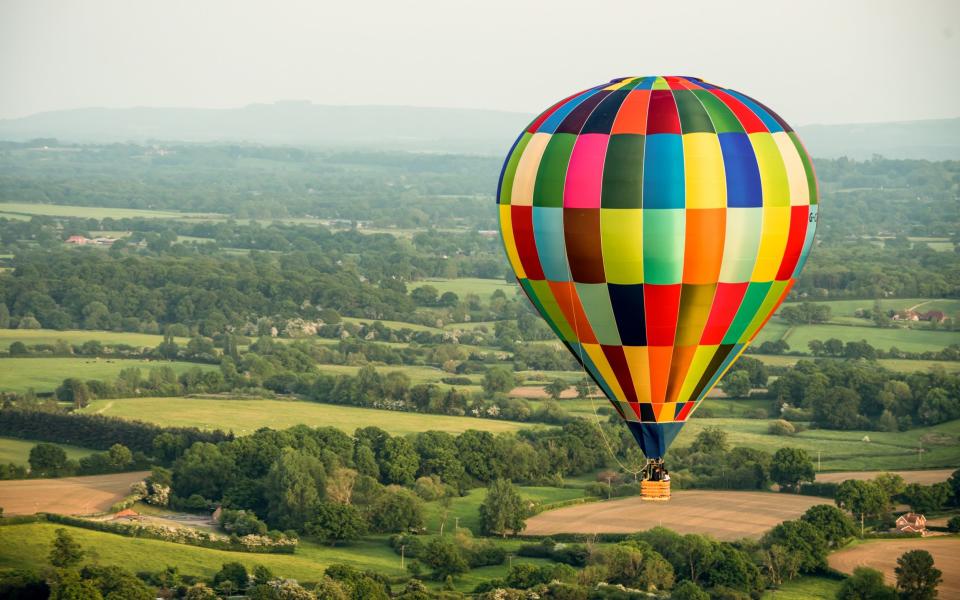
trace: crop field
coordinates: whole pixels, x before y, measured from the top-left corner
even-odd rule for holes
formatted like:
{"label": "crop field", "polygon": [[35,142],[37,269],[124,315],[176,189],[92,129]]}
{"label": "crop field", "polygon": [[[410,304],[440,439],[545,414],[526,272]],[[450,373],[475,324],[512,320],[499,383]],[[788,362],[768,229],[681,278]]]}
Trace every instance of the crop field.
{"label": "crop field", "polygon": [[313,427],[332,426],[352,434],[356,428],[375,425],[393,434],[405,434],[428,430],[459,432],[472,429],[494,432],[514,431],[531,425],[511,421],[413,413],[372,409],[299,401],[172,397],[168,398],[143,398],[96,400],[81,412],[152,422],[162,425],[230,430],[239,435],[249,434],[263,427],[282,429],[302,423]]}
{"label": "crop field", "polygon": [[758,538],[769,529],[783,521],[796,518],[812,506],[825,503],[824,499],[797,495],[766,492],[742,492],[691,490],[674,491],[669,502],[645,502],[638,497],[633,497],[571,506],[545,512],[528,519],[525,535],[552,535],[560,533],[628,533],[663,526],[683,534],[690,533],[708,534],[719,540],[731,541],[746,537]]}
{"label": "crop field", "polygon": [[[468,491],[465,496],[453,498],[445,517],[444,532],[451,532],[456,525],[462,528],[470,529],[475,535],[480,535],[479,509],[486,496],[486,488],[475,488]],[[525,499],[540,503],[547,504],[583,497],[583,490],[579,488],[567,488],[523,486],[518,488],[521,496]],[[444,520],[444,509],[438,501],[427,503],[425,517],[427,532],[431,534],[439,534],[441,524]]]}
{"label": "crop field", "polygon": [[179,374],[195,368],[215,369],[215,366],[185,362],[140,360],[136,359],[79,358],[50,357],[52,358],[0,358],[0,391],[24,392],[31,388],[38,392],[50,392],[60,385],[65,378],[74,377],[86,380],[93,379],[114,379],[123,368],[138,367],[146,374],[152,367],[170,366]]}
{"label": "crop field", "polygon": [[[0,437],[0,464],[6,464],[11,463],[27,467],[30,450],[39,442],[6,437]],[[68,459],[76,460],[95,452],[96,450],[63,444],[55,444],[65,450]],[[0,506],[4,506],[1,502]]]}
{"label": "crop field", "polygon": [[114,504],[128,494],[131,485],[150,474],[146,471],[90,476],[0,481],[0,496],[5,515],[19,515],[46,512],[74,515],[86,515],[105,512]]}
{"label": "crop field", "polygon": [[[894,471],[890,472],[902,477],[907,484],[916,483],[924,485],[930,485],[946,481],[956,469],[930,469],[928,470]],[[842,472],[824,473],[817,476],[816,480],[819,482],[830,482],[839,483],[851,479],[863,480],[872,479],[877,476],[880,472],[876,471],[854,471],[850,472]]]}
{"label": "crop field", "polygon": [[894,572],[896,561],[902,554],[910,550],[921,549],[928,551],[933,557],[935,566],[943,572],[943,580],[938,589],[940,598],[960,598],[960,540],[955,536],[938,536],[934,537],[897,540],[870,540],[847,547],[831,554],[828,558],[829,567],[845,573],[851,573],[857,566],[868,566],[883,572],[887,583],[893,585],[896,580]]}
{"label": "crop field", "polygon": [[[163,336],[159,335],[139,333],[85,330],[19,329],[0,329],[0,350],[6,350],[12,342],[20,341],[27,345],[47,344],[52,345],[61,340],[74,345],[78,345],[91,340],[98,341],[105,345],[116,345],[123,344],[135,347],[155,347],[163,341]],[[174,338],[177,343],[183,345],[189,342],[189,338],[179,338]]]}
{"label": "crop field", "polygon": [[440,294],[451,291],[457,294],[461,299],[468,294],[477,294],[484,301],[488,300],[495,290],[501,290],[510,298],[518,291],[519,286],[506,283],[504,279],[459,278],[455,279],[442,279],[439,278],[413,282],[408,285],[409,290],[424,285],[428,285],[437,289]]}

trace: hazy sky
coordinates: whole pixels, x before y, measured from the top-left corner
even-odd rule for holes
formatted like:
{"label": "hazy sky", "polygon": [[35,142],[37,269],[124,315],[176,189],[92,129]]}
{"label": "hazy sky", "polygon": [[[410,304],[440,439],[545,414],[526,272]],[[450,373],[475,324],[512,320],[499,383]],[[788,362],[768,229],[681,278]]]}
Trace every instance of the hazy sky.
{"label": "hazy sky", "polygon": [[534,113],[572,92],[621,75],[666,74],[693,75],[755,96],[795,124],[884,121],[960,117],[960,1],[930,1],[733,1],[635,0],[619,2],[596,0],[535,2],[490,0],[467,2],[451,0],[373,2],[366,0],[249,1],[233,0],[0,0],[0,119],[64,108],[150,106],[230,107],[287,99],[303,99],[326,104],[390,104],[501,109]]}

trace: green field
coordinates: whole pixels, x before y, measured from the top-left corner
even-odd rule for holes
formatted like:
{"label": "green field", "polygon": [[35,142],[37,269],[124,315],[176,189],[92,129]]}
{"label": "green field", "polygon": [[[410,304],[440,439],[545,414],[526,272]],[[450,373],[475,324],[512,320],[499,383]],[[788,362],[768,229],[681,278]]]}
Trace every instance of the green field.
{"label": "green field", "polygon": [[178,374],[194,368],[215,369],[215,366],[184,362],[139,360],[135,359],[75,358],[0,358],[0,391],[26,392],[31,387],[38,392],[53,391],[65,378],[74,377],[86,380],[93,379],[114,379],[123,368],[138,367],[146,374],[152,367],[171,366]]}
{"label": "green field", "polygon": [[[5,437],[0,437],[0,464],[4,464],[13,463],[18,465],[27,466],[30,450],[39,442]],[[68,458],[74,460],[87,456],[97,451],[91,449],[63,444],[55,444],[65,450]]]}
{"label": "green field", "polygon": [[347,317],[342,317],[343,323],[351,323],[359,325],[364,324],[368,324],[378,321],[388,328],[397,330],[406,329],[414,331],[428,331],[434,333],[438,333],[442,331],[438,328],[416,324],[397,321],[369,319],[365,318]]}
{"label": "green field", "polygon": [[149,218],[170,219],[223,217],[219,215],[213,215],[207,214],[122,208],[95,207],[17,202],[0,203],[0,216],[8,216],[4,213],[19,215],[61,216],[98,219],[111,218],[117,219],[128,218]]}
{"label": "green field", "polygon": [[428,285],[437,289],[440,294],[451,291],[457,294],[461,299],[468,294],[476,294],[486,301],[497,289],[502,290],[508,297],[512,297],[519,288],[515,285],[506,283],[503,279],[489,279],[471,278],[443,279],[437,278],[414,282],[408,285],[409,290],[424,285]]}
{"label": "green field", "polygon": [[[105,345],[116,345],[123,344],[135,347],[155,347],[163,341],[163,335],[136,333],[89,330],[84,330],[20,329],[0,329],[0,350],[6,350],[10,344],[16,341],[20,341],[29,346],[39,344],[55,344],[59,339],[74,345],[79,345],[86,341],[95,340]],[[176,343],[184,345],[189,342],[189,338],[175,338]]]}
{"label": "green field", "polygon": [[[486,496],[486,488],[475,488],[468,491],[464,497],[453,497],[444,527],[444,532],[452,532],[455,525],[471,530],[475,535],[480,535],[479,508]],[[522,497],[531,501],[547,504],[584,497],[583,489],[578,488],[563,488],[549,487],[523,486],[518,488]],[[438,534],[442,523],[444,510],[438,501],[427,503],[425,517],[427,532],[431,534]]]}
{"label": "green field", "polygon": [[901,350],[913,352],[938,351],[950,345],[960,343],[960,332],[903,328],[858,327],[830,324],[807,325],[794,326],[781,338],[788,343],[793,350],[808,351],[808,343],[814,339],[823,341],[834,337],[845,342],[865,340],[875,348],[886,350],[894,346]]}
{"label": "green field", "polygon": [[763,600],[831,600],[835,599],[842,583],[841,579],[831,579],[823,577],[805,576],[785,583],[777,590],[769,590],[762,596]]}
{"label": "green field", "polygon": [[[933,367],[942,368],[948,372],[960,372],[960,362],[954,361],[919,360],[897,359],[878,359],[877,363],[882,366],[893,371],[908,373],[919,371],[926,371]],[[807,356],[773,355],[745,354],[761,361],[766,365],[788,367],[795,365],[800,360],[809,360],[813,357]]]}
{"label": "green field", "polygon": [[[394,371],[402,372],[408,376],[413,384],[430,383],[442,385],[439,379],[453,375],[435,367],[421,366],[375,365],[378,372],[383,373]],[[361,368],[360,366],[346,365],[316,364],[317,371],[337,375],[341,374],[354,375]],[[473,380],[479,385],[480,377],[467,375],[467,377]],[[456,387],[469,389],[470,386],[458,386]]]}
{"label": "green field", "polygon": [[[949,468],[960,467],[960,419],[931,427],[918,428],[904,432],[846,431],[811,429],[790,437],[769,435],[768,430],[771,419],[700,418],[694,415],[675,440],[674,446],[687,446],[704,427],[717,426],[728,432],[731,445],[758,448],[771,453],[784,446],[798,447],[807,451],[815,458],[820,451],[823,471],[872,470],[899,470],[941,467]],[[921,442],[924,449],[922,456],[917,452]]]}
{"label": "green field", "polygon": [[174,397],[170,398],[144,398],[96,400],[81,412],[142,420],[168,426],[194,426],[207,429],[231,430],[240,435],[251,433],[262,427],[282,429],[303,423],[314,427],[333,426],[352,434],[356,428],[375,424],[395,435],[430,430],[457,432],[473,429],[495,432],[514,431],[531,425],[510,421],[390,411],[299,401],[265,400],[248,400]]}

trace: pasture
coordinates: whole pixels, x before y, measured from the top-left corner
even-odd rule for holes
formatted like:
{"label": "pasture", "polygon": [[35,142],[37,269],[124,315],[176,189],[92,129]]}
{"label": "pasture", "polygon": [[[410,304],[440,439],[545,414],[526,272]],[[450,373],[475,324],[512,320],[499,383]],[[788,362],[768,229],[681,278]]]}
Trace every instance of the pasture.
{"label": "pasture", "polygon": [[193,397],[172,397],[168,398],[141,398],[97,400],[80,411],[156,423],[160,425],[230,430],[239,435],[249,434],[263,427],[284,429],[301,423],[314,427],[331,426],[352,434],[355,429],[373,424],[393,434],[405,434],[429,430],[445,431],[455,433],[473,429],[494,432],[514,431],[530,425],[510,421],[392,411],[298,401],[229,399]]}
{"label": "pasture", "polygon": [[[908,373],[919,371],[926,371],[932,368],[942,368],[948,372],[960,372],[960,361],[915,360],[903,359],[879,359],[875,362],[883,367],[895,372]],[[811,360],[813,356],[774,355],[752,354],[744,354],[761,361],[768,366],[792,367],[800,360]]]}
{"label": "pasture", "polygon": [[[92,340],[98,341],[105,345],[128,345],[134,347],[155,347],[163,341],[163,335],[148,334],[131,332],[118,332],[94,330],[13,329],[0,329],[0,350],[6,350],[14,342],[19,341],[28,346],[43,344],[52,345],[62,340],[72,345],[79,345]],[[174,340],[179,344],[184,345],[189,342],[189,338],[182,338],[178,337]]]}
{"label": "pasture", "polygon": [[[425,519],[425,524],[428,534],[439,534],[441,525],[444,522],[444,532],[453,532],[455,526],[471,530],[475,535],[480,535],[479,509],[485,498],[487,492],[486,488],[475,488],[468,491],[465,496],[452,498],[449,509],[445,509],[437,500],[426,504]],[[584,494],[581,488],[566,488],[527,486],[519,486],[518,490],[524,499],[543,504],[548,504],[576,498],[582,498]]]}
{"label": "pasture", "polygon": [[865,327],[827,324],[793,326],[782,338],[791,348],[801,351],[808,351],[808,343],[813,340],[824,341],[831,338],[835,338],[845,342],[865,340],[875,348],[886,350],[894,346],[903,351],[914,352],[937,351],[950,345],[960,343],[960,333],[951,331],[904,328],[896,327],[890,328]]}
{"label": "pasture", "polygon": [[793,580],[785,582],[777,590],[769,590],[764,593],[761,600],[834,600],[840,588],[842,581],[836,578],[832,578],[809,576],[803,576]]}
{"label": "pasture", "polygon": [[455,279],[436,278],[413,282],[408,285],[409,290],[424,285],[428,285],[437,289],[440,294],[450,291],[455,293],[462,299],[468,294],[475,294],[484,300],[488,300],[495,290],[501,290],[509,297],[515,294],[519,288],[516,284],[507,284],[504,279],[459,278]]}
{"label": "pasture", "polygon": [[782,521],[797,518],[813,505],[828,503],[824,499],[792,494],[779,494],[768,492],[747,492],[688,490],[674,491],[670,502],[644,502],[638,496],[571,506],[545,512],[528,519],[525,535],[552,535],[562,533],[627,533],[662,526],[683,534],[690,533],[708,534],[719,540],[732,541],[746,537],[757,538]]}
{"label": "pasture", "polygon": [[98,219],[111,218],[117,219],[130,218],[173,219],[210,217],[222,218],[221,215],[194,213],[183,213],[174,211],[80,206],[51,204],[44,204],[21,202],[5,202],[0,204],[0,217],[10,214],[19,215],[57,216]]}
{"label": "pasture", "polygon": [[928,551],[933,557],[935,566],[943,572],[943,580],[938,588],[941,598],[960,598],[960,540],[955,536],[938,536],[925,538],[882,540],[871,540],[854,544],[829,555],[828,562],[831,568],[850,574],[857,566],[868,566],[883,572],[886,582],[892,586],[896,580],[894,572],[896,561],[901,555],[910,550],[921,549]]}
{"label": "pasture", "polygon": [[149,475],[147,471],[90,476],[0,481],[0,496],[5,515],[20,515],[44,512],[73,515],[86,515],[105,512],[114,504],[128,494],[131,485]]}
{"label": "pasture", "polygon": [[[0,437],[0,464],[6,464],[11,463],[27,467],[30,450],[39,442],[6,437]],[[55,444],[65,450],[68,459],[77,460],[80,458],[87,456],[97,451],[92,449],[64,444]]]}
{"label": "pasture", "polygon": [[38,392],[53,392],[67,377],[74,377],[86,380],[95,379],[114,379],[122,369],[133,367],[140,368],[145,376],[152,367],[170,366],[179,374],[195,368],[208,369],[216,369],[216,366],[185,362],[129,359],[89,358],[74,357],[22,358],[0,358],[0,391],[25,392],[31,388]]}

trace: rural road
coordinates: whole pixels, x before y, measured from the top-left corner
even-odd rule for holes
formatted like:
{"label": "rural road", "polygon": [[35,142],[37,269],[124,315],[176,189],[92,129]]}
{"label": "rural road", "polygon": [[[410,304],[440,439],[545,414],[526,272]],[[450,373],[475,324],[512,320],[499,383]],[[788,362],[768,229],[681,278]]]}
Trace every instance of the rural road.
{"label": "rural road", "polygon": [[150,471],[139,471],[90,476],[0,481],[0,504],[4,509],[4,515],[27,515],[39,512],[50,512],[72,515],[86,515],[108,511],[109,507],[127,495],[132,484],[143,479],[149,475]]}
{"label": "rural road", "polygon": [[683,534],[690,533],[708,534],[719,540],[729,541],[747,537],[757,538],[780,522],[798,517],[812,506],[832,502],[822,498],[779,493],[694,490],[673,491],[673,497],[668,502],[644,502],[638,497],[633,497],[578,505],[545,512],[528,519],[524,535],[551,535],[559,533],[631,533],[662,525]]}

